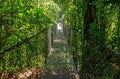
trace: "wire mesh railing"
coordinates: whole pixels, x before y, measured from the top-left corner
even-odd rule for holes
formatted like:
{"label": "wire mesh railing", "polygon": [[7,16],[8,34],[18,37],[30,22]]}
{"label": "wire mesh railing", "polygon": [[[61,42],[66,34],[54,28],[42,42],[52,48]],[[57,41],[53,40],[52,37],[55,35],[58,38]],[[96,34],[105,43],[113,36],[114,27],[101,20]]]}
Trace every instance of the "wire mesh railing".
{"label": "wire mesh railing", "polygon": [[99,46],[100,46],[101,49],[105,49],[110,52],[112,52],[113,55],[117,55],[120,56],[120,52],[115,51],[115,50],[108,47],[102,44],[97,41],[95,41],[92,39],[91,38],[91,43],[96,44]]}
{"label": "wire mesh railing", "polygon": [[[47,29],[49,28],[46,28],[33,35],[32,36],[25,39],[19,42],[18,42],[14,45],[2,51],[0,51],[0,74],[1,78],[5,79],[4,78],[5,77],[6,77],[5,74],[6,76],[5,72],[6,74],[7,72],[7,76],[8,78],[5,78],[7,79],[10,78],[12,73],[20,71],[24,69],[34,68],[41,67],[44,65],[45,59],[47,57],[48,51],[48,47],[47,40],[48,42],[47,35]],[[40,77],[37,75],[35,76],[36,78],[37,79],[37,77]]]}
{"label": "wire mesh railing", "polygon": [[[112,78],[113,79],[118,79],[120,78],[118,74],[119,72],[120,74],[120,66],[119,62],[120,58],[120,52],[115,51],[115,50],[108,47],[106,46],[108,45],[104,45],[98,41],[97,41],[93,39],[89,38],[89,42],[88,43],[83,40],[83,38],[82,33],[74,29],[70,29],[72,28],[69,26],[67,27],[66,27],[64,32],[65,32],[67,38],[69,43],[70,46],[71,44],[71,50],[73,51],[72,55],[73,53],[73,59],[78,70],[81,78],[83,78],[84,75],[86,77],[84,78],[99,79],[108,78],[108,79]],[[79,35],[76,38],[74,35],[74,33]],[[75,45],[79,45],[78,47]],[[76,40],[78,41],[75,41]],[[84,73],[86,74],[83,74]]]}
{"label": "wire mesh railing", "polygon": [[114,50],[108,47],[106,46],[108,45],[104,45],[99,42],[89,38],[90,40],[89,39],[88,44],[86,44],[84,43],[82,55],[83,62],[82,60],[82,68],[81,73],[82,73],[81,77],[85,78],[100,79],[108,78],[108,79],[112,78],[113,79],[119,79],[119,75],[117,74],[120,72],[119,68],[120,69],[119,59],[120,60],[119,52],[117,52]]}

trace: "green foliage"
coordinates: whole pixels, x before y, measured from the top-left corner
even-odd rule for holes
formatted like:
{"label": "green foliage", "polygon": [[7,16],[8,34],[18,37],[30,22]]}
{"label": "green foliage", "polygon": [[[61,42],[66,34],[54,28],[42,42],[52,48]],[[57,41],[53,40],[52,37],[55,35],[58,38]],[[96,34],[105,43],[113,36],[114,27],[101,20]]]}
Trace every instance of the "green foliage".
{"label": "green foliage", "polygon": [[[70,46],[71,52],[73,55],[73,59],[77,69],[79,72],[83,70],[85,70],[81,68],[85,68],[86,72],[91,74],[91,73],[96,77],[95,79],[103,77],[107,79],[118,79],[117,75],[118,76],[120,72],[119,58],[110,51],[104,47],[108,47],[110,49],[120,52],[120,9],[119,11],[120,6],[119,5],[120,1],[118,0],[33,0],[21,0],[17,1],[9,0],[0,0],[0,41],[1,47],[0,45],[0,50],[3,50],[10,47],[20,41],[38,32],[42,29],[46,27],[52,26],[58,21],[62,21],[62,22],[66,27],[64,28],[64,32],[66,36]],[[4,62],[0,63],[0,71],[3,72],[3,71],[14,72],[25,68],[43,66],[45,59],[47,55],[47,43],[46,32],[45,32],[40,35],[21,46],[21,47],[9,52],[2,57],[1,58]],[[85,31],[88,34],[86,39],[84,38],[85,36]],[[84,58],[85,59],[87,60],[83,62]],[[86,64],[86,67],[82,67],[85,66]],[[13,62],[12,64],[10,63]]]}
{"label": "green foliage", "polygon": [[[119,39],[120,34],[119,25],[119,18],[118,20],[119,14],[120,14],[118,9],[119,5],[119,0],[116,1],[112,0],[76,0],[72,1],[73,0],[69,1],[66,7],[64,12],[62,12],[63,14],[62,18],[67,28],[65,28],[66,33],[68,40],[69,44],[71,45],[70,48],[72,52],[74,61],[75,64],[78,69],[78,71],[82,71],[80,73],[84,72],[82,68],[85,68],[86,71],[87,69],[86,73],[90,72],[90,75],[92,72],[95,78],[95,79],[100,78],[113,79],[117,79],[117,75],[119,71],[120,66],[120,65],[117,65],[119,68],[116,70],[113,65],[119,61],[119,57],[118,57],[111,55],[111,51],[108,50],[104,48],[104,46],[109,48],[120,52],[119,49],[120,44]],[[86,37],[90,37],[89,38],[85,40],[84,37],[84,32],[87,31],[89,36]],[[95,16],[95,18],[92,23],[91,21],[91,18],[89,18],[93,16]],[[94,11],[92,6],[96,7]],[[82,60],[86,58],[86,62]],[[94,13],[95,11],[95,15],[93,15]],[[88,14],[87,16],[84,14]],[[58,3],[61,4],[61,2]],[[64,2],[63,5],[65,4]],[[88,11],[86,10],[89,9]],[[85,24],[86,23],[87,23],[89,24]],[[82,76],[84,75],[83,73]],[[85,29],[85,25],[86,27]],[[72,33],[71,31],[72,29]],[[88,78],[87,76],[86,78]],[[93,77],[92,79],[94,79]],[[90,7],[87,7],[88,6]],[[84,67],[85,66],[87,67]],[[111,74],[113,75],[110,75]]]}
{"label": "green foliage", "polygon": [[[4,1],[0,1],[0,38],[0,42],[1,46],[0,47],[0,51],[2,51],[16,44],[20,41],[29,37],[37,33],[43,29],[47,27],[53,26],[56,21],[56,17],[59,10],[59,6],[51,0],[45,0],[47,1],[41,0],[21,0],[17,1],[11,0],[2,0]],[[23,69],[35,67],[39,67],[43,66],[48,53],[47,42],[47,31],[44,32],[40,34],[41,35],[36,36],[24,44],[18,47],[16,47],[12,50],[3,55],[2,56],[0,59],[3,62],[0,62],[0,73],[4,72],[8,72],[11,73],[19,71]],[[47,4],[49,5],[46,5]]]}

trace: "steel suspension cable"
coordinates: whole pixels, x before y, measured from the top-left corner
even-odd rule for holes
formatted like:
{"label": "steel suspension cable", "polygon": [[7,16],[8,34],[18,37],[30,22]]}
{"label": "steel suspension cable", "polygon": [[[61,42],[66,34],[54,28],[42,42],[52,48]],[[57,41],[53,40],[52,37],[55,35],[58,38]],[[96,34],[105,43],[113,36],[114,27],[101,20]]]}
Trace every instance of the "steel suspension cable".
{"label": "steel suspension cable", "polygon": [[94,39],[91,39],[91,43],[96,44],[103,48],[104,48],[109,51],[110,51],[115,55],[120,55],[120,52],[118,52],[108,47],[107,47],[104,45],[98,42],[93,40]]}
{"label": "steel suspension cable", "polygon": [[[96,44],[101,47],[106,49],[107,50],[112,52],[112,54],[113,52],[115,56],[116,55],[120,56],[120,52],[115,51],[115,50],[108,47],[102,44],[97,41],[92,40],[94,39],[89,38],[91,41],[91,43]],[[82,47],[78,48],[79,49]]]}
{"label": "steel suspension cable", "polygon": [[48,29],[49,28],[47,28],[43,29],[42,31],[40,31],[37,33],[33,35],[32,36],[25,39],[19,42],[18,42],[14,45],[2,51],[0,51],[0,54],[5,54],[5,53],[10,51],[17,47],[18,47],[26,42],[27,42],[31,39],[35,37],[37,36],[35,35],[38,35],[42,33]]}

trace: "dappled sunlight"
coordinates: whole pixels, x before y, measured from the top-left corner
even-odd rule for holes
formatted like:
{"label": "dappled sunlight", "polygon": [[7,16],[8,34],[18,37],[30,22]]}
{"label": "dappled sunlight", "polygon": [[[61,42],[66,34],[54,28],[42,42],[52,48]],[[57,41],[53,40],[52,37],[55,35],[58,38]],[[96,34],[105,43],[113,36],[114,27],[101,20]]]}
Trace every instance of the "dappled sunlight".
{"label": "dappled sunlight", "polygon": [[55,40],[54,41],[54,42],[59,43],[68,43],[66,41],[58,39],[57,39]]}

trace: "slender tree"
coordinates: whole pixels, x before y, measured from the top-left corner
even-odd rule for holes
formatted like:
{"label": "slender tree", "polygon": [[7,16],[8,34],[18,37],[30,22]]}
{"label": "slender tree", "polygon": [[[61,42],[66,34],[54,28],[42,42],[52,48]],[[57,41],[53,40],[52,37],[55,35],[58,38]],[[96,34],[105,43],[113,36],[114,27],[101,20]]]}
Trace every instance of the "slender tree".
{"label": "slender tree", "polygon": [[118,5],[118,24],[117,33],[118,39],[118,43],[117,47],[119,52],[120,52],[120,5]]}
{"label": "slender tree", "polygon": [[84,19],[84,26],[83,30],[84,28],[83,35],[83,46],[82,61],[82,77],[80,78],[85,79],[92,79],[93,77],[93,73],[94,71],[92,69],[92,63],[94,63],[94,59],[92,57],[91,59],[92,52],[93,54],[92,50],[91,50],[93,45],[91,43],[91,39],[90,39],[92,35],[91,36],[90,29],[92,26],[89,24],[91,24],[95,21],[96,17],[96,8],[94,4],[93,6],[93,0],[84,0],[83,3],[85,5],[84,9],[85,7],[84,13],[83,11]]}

